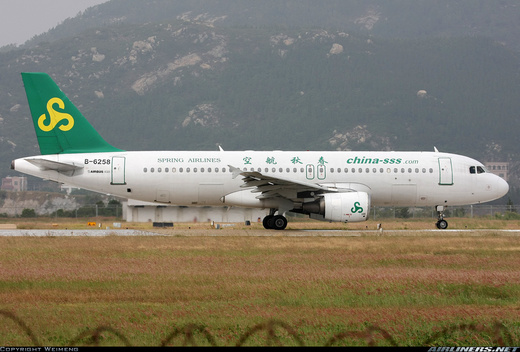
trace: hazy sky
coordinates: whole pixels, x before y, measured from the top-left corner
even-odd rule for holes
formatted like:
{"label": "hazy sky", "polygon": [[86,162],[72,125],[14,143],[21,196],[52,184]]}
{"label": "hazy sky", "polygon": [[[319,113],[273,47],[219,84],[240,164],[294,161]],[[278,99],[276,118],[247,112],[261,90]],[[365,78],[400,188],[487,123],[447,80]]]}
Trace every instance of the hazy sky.
{"label": "hazy sky", "polygon": [[27,40],[38,34],[45,32],[70,17],[74,17],[80,12],[92,6],[103,3],[109,0],[0,0],[0,47],[9,44],[22,44]]}

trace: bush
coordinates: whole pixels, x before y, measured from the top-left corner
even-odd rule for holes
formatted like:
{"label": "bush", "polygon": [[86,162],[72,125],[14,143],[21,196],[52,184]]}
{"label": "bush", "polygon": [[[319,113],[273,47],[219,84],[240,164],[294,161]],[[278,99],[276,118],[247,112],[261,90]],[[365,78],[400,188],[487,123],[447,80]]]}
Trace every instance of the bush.
{"label": "bush", "polygon": [[22,219],[23,218],[32,218],[36,217],[36,214],[34,209],[24,208],[21,214]]}
{"label": "bush", "polygon": [[506,212],[502,214],[500,213],[496,213],[495,216],[496,219],[509,220],[520,220],[520,214],[519,214],[515,212]]}

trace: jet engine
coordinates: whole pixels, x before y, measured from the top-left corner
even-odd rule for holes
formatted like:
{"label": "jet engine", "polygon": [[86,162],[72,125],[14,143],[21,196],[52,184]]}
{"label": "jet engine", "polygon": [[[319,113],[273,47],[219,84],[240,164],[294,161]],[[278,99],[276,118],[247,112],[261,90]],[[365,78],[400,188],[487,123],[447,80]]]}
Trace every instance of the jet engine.
{"label": "jet engine", "polygon": [[343,193],[328,193],[324,194],[318,199],[316,201],[305,203],[302,206],[303,213],[309,214],[310,218],[321,220],[339,222],[359,222],[368,220],[370,208],[370,198],[368,193],[364,192],[347,192]]}

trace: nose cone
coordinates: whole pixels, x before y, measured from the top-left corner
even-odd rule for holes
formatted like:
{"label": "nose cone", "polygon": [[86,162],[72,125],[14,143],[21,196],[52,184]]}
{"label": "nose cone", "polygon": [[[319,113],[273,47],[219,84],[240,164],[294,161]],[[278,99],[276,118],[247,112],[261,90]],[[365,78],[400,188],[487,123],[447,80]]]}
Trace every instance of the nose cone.
{"label": "nose cone", "polygon": [[497,195],[497,199],[498,198],[502,197],[507,194],[509,190],[509,186],[507,182],[503,179],[502,178],[497,176],[496,186],[495,187]]}

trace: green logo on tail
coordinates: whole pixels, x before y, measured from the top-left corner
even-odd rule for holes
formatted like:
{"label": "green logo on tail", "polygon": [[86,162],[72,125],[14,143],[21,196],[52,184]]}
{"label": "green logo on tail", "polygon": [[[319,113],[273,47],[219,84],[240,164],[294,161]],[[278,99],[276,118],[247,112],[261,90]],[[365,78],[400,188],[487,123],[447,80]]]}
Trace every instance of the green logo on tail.
{"label": "green logo on tail", "polygon": [[65,107],[64,101],[56,97],[50,99],[47,103],[47,111],[49,115],[50,119],[49,124],[43,124],[47,118],[46,114],[41,115],[38,120],[38,126],[43,132],[48,132],[54,129],[61,120],[67,120],[66,124],[60,126],[59,129],[63,131],[67,131],[71,130],[74,125],[74,121],[73,117],[69,114],[54,110],[53,105],[58,104],[59,108],[63,110]]}

